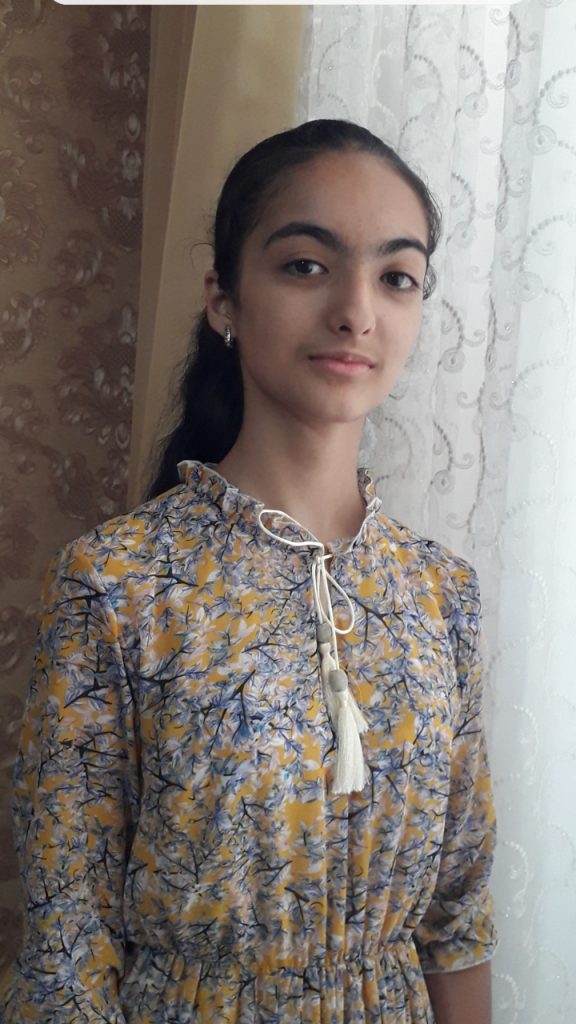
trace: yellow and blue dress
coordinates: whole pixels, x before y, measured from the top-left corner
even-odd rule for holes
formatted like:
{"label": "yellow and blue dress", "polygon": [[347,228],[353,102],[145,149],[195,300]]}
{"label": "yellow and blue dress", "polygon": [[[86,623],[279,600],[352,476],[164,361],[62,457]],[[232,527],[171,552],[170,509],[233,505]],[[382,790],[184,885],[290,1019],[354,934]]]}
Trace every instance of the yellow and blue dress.
{"label": "yellow and blue dress", "polygon": [[25,947],[4,985],[4,1021],[14,1024],[433,1024],[423,972],[455,971],[491,958],[495,944],[488,884],[494,845],[494,812],[482,725],[478,587],[474,572],[466,562],[384,517],[369,471],[359,469],[358,482],[367,512],[357,537],[328,545],[335,625],[346,621],[343,593],[354,607],[354,628],[339,634],[337,657],[368,728],[361,736],[366,782],[360,790],[333,792],[338,742],[323,692],[316,633],[318,604],[311,567],[318,552],[306,531],[277,513],[262,517],[263,505],[226,482],[211,464],[187,462],[180,487],[86,534],[63,551],[48,573],[37,656],[16,771],[16,836],[28,906]]}

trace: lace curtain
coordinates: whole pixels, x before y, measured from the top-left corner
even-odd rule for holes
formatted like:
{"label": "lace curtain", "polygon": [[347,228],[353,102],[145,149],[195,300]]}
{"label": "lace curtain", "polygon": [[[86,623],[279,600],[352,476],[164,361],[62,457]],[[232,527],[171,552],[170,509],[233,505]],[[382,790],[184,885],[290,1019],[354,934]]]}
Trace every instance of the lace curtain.
{"label": "lace curtain", "polygon": [[494,886],[501,943],[495,962],[494,1024],[559,1024],[576,1019],[576,714],[571,643],[576,624],[576,463],[574,454],[576,433],[576,6],[572,0],[525,0],[514,6],[321,6],[309,8],[298,120],[337,115],[359,121],[383,137],[426,178],[445,211],[444,234],[434,262],[440,283],[427,304],[419,343],[393,396],[369,418],[360,460],[375,467],[385,511],[469,558],[479,571],[483,591],[488,695],[487,714],[500,827]]}

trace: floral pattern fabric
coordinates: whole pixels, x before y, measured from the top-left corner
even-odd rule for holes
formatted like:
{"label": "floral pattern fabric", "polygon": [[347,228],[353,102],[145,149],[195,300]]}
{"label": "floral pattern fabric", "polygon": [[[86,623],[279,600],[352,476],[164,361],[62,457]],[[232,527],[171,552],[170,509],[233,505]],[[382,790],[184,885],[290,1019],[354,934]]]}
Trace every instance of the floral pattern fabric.
{"label": "floral pattern fabric", "polygon": [[[367,505],[365,520],[356,538],[325,546],[333,554],[329,571],[354,603],[356,627],[338,640],[339,656],[370,729],[361,737],[369,778],[364,790],[343,796],[330,793],[336,746],[321,689],[311,574],[312,549],[290,547],[265,535],[257,521],[262,504],[228,484],[210,464],[184,463],[182,485],[128,515],[114,519],[65,548],[47,575],[40,638],[16,773],[18,849],[29,907],[24,950],[4,987],[5,1024],[209,1024],[433,1024],[423,973],[459,970],[490,958],[496,946],[488,885],[494,845],[494,810],[482,727],[478,586],[469,564],[383,516],[369,472],[359,469],[359,487]],[[263,515],[268,528],[294,540],[311,536],[276,514]],[[348,620],[341,596],[333,601],[337,624]]]}

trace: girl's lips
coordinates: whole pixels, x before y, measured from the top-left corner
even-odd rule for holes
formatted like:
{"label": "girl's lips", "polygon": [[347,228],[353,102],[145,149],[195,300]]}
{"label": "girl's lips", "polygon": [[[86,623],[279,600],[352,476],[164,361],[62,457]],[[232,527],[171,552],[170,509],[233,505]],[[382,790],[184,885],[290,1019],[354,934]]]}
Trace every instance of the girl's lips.
{"label": "girl's lips", "polygon": [[311,361],[321,369],[327,372],[336,374],[340,376],[355,377],[368,372],[372,369],[368,364],[359,362],[351,362],[329,357],[311,357]]}

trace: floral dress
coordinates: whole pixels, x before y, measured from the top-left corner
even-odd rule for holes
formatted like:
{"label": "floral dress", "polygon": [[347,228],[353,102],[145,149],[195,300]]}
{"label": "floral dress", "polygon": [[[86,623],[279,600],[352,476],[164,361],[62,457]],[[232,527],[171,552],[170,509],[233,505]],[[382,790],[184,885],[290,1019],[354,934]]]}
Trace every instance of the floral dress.
{"label": "floral dress", "polygon": [[423,973],[460,970],[489,959],[496,947],[488,885],[494,846],[494,811],[482,726],[478,587],[469,564],[384,517],[368,470],[357,474],[367,513],[357,537],[328,545],[336,622],[345,620],[344,592],[354,606],[354,628],[338,638],[339,659],[369,729],[361,736],[367,781],[359,792],[332,792],[337,743],[321,688],[309,546],[293,547],[280,538],[310,542],[310,533],[270,511],[226,482],[210,463],[187,462],[181,486],[84,536],[63,550],[48,574],[38,650],[16,771],[16,834],[27,903],[25,947],[3,986],[4,1021],[15,1024],[433,1024]]}

